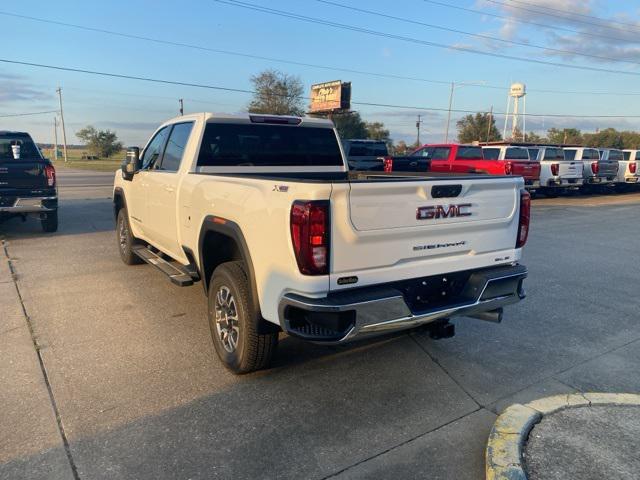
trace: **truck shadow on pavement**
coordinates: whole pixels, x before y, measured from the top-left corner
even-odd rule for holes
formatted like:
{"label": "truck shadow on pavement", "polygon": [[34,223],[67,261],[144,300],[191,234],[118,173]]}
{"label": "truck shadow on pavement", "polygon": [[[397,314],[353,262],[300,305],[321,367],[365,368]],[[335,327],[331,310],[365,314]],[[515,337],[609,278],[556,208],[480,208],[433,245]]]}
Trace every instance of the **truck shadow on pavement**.
{"label": "truck shadow on pavement", "polygon": [[102,199],[69,199],[61,201],[59,209],[59,227],[56,233],[44,233],[41,228],[40,221],[37,217],[28,217],[23,221],[19,216],[0,222],[0,238],[5,237],[9,239],[41,237],[90,233],[113,230],[115,229],[115,222],[113,218],[112,204]]}

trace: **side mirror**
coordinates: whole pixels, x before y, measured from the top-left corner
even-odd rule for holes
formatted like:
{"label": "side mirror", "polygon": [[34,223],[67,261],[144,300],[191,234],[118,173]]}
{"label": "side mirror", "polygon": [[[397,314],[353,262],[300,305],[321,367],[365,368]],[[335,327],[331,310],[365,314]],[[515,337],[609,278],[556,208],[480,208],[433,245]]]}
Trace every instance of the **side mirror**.
{"label": "side mirror", "polygon": [[122,173],[123,179],[130,181],[132,180],[135,173],[140,170],[140,151],[139,147],[129,147],[126,152],[126,156],[121,166]]}

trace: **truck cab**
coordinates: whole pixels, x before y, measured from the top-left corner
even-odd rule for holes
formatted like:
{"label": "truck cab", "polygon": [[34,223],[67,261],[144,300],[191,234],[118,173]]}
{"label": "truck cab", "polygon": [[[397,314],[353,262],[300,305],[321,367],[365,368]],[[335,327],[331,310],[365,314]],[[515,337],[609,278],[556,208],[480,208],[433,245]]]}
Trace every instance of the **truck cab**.
{"label": "truck cab", "polygon": [[0,220],[18,216],[25,218],[29,216],[34,217],[40,220],[43,231],[48,232],[56,232],[58,225],[58,201],[55,169],[49,160],[44,158],[37,146],[29,134],[25,132],[7,131],[0,131]]}
{"label": "truck cab", "polygon": [[389,156],[387,144],[385,141],[381,141],[368,139],[347,139],[342,141],[343,148],[348,164],[350,170],[359,171],[383,171],[384,165],[384,158]]}
{"label": "truck cab", "polygon": [[583,170],[583,188],[587,189],[595,185],[605,185],[611,183],[617,174],[618,166],[618,162],[603,160],[601,155],[601,151],[595,148],[587,147],[566,147],[564,150],[565,159],[569,161],[577,161],[582,162]]}
{"label": "truck cab", "polygon": [[619,184],[636,184],[640,182],[640,150],[628,149],[623,151],[623,160],[619,161],[619,165],[618,174],[615,181]]}
{"label": "truck cab", "polygon": [[528,149],[531,159],[540,163],[540,188],[543,193],[550,196],[555,195],[563,190],[580,187],[583,181],[582,170],[582,163],[578,161],[566,159],[562,147],[558,146],[529,146]]}
{"label": "truck cab", "polygon": [[201,282],[208,301],[207,317],[216,353],[227,368],[239,374],[267,367],[277,344],[279,331],[315,343],[330,345],[422,325],[440,337],[453,335],[452,317],[463,316],[496,322],[501,321],[504,307],[523,300],[526,268],[519,263],[529,232],[530,198],[520,177],[425,172],[406,174],[349,171],[334,124],[324,119],[267,115],[225,115],[203,113],[180,116],[161,124],[144,149],[130,148],[121,169],[114,176],[114,209],[118,250],[125,264],[148,262],[179,287]]}
{"label": "truck cab", "polygon": [[537,189],[540,185],[540,163],[534,158],[530,158],[528,149],[520,146],[504,145],[487,145],[482,147],[483,156],[486,161],[500,162],[506,174],[522,176],[524,178],[526,188],[531,189]]}
{"label": "truck cab", "polygon": [[[413,157],[421,157],[426,159],[430,162],[429,171],[434,172],[476,173],[493,173],[485,170],[482,154],[482,150],[479,146],[458,144],[426,144],[415,151],[410,155]],[[495,171],[498,174],[504,174],[504,171],[500,172]]]}

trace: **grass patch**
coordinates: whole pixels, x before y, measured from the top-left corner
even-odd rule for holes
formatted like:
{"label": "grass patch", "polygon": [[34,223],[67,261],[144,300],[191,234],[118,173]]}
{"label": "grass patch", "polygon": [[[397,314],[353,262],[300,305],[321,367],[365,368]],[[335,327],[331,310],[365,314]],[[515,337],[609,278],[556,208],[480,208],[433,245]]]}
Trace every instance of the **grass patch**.
{"label": "grass patch", "polygon": [[52,149],[44,149],[43,154],[52,161],[55,167],[63,167],[77,169],[105,172],[113,172],[119,168],[125,156],[124,150],[108,158],[100,158],[93,160],[82,159],[82,156],[87,154],[86,150],[76,149],[67,149],[68,161],[64,163],[64,158],[61,154],[56,162]]}

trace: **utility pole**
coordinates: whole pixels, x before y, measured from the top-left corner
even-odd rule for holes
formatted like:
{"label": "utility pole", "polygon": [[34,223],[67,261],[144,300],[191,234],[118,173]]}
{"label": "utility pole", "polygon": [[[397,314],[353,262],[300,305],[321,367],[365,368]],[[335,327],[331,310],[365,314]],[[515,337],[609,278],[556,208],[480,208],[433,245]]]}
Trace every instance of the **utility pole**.
{"label": "utility pole", "polygon": [[65,126],[62,103],[62,96],[61,89],[59,86],[56,91],[57,91],[59,98],[60,112],[62,128],[63,138],[63,145],[64,161],[66,164],[68,159],[67,154],[67,146]]}
{"label": "utility pole", "polygon": [[57,129],[57,118],[58,117],[54,116],[54,160],[57,161],[58,159],[58,152],[57,147],[58,149]]}
{"label": "utility pole", "polygon": [[487,133],[486,141],[488,144],[490,135],[493,118],[493,105],[492,105],[490,110],[488,122]]}
{"label": "utility pole", "polygon": [[444,143],[448,143],[448,139],[450,123],[451,114],[453,97],[455,87],[455,83],[451,81],[451,86],[449,102],[447,121],[446,125],[445,138]]}
{"label": "utility pole", "polygon": [[179,100],[180,108],[180,110],[179,110],[181,117],[184,113],[183,104],[183,100],[181,97]]}
{"label": "utility pole", "polygon": [[417,133],[417,147],[419,147],[421,146],[420,141],[420,131],[421,119],[421,115],[418,115],[418,118],[416,123]]}

